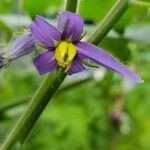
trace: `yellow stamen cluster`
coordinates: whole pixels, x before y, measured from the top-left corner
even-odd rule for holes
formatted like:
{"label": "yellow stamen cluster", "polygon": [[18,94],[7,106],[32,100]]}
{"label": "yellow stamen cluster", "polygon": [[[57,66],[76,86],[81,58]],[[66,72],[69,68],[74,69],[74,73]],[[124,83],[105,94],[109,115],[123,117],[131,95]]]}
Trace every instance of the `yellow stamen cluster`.
{"label": "yellow stamen cluster", "polygon": [[72,63],[74,56],[75,58],[76,52],[76,48],[74,44],[64,41],[61,41],[58,45],[55,50],[55,55],[54,55],[57,62],[59,66],[60,66],[66,69],[69,69]]}

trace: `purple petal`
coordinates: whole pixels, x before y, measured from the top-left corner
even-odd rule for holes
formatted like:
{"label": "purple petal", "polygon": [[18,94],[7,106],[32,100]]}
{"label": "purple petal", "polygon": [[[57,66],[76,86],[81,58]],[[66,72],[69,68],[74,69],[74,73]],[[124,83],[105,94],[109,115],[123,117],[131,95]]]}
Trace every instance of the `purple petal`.
{"label": "purple petal", "polygon": [[58,19],[58,27],[63,33],[63,37],[66,38],[72,38],[70,39],[74,42],[79,41],[81,34],[83,30],[84,21],[83,20],[80,16],[74,13],[67,11],[65,11],[61,13]]}
{"label": "purple petal", "polygon": [[45,19],[39,16],[37,16],[35,20],[30,26],[31,31],[34,36],[45,46],[49,48],[52,47],[54,47],[54,42],[60,40],[61,34],[59,30],[55,27],[47,22]]}
{"label": "purple petal", "polygon": [[92,61],[96,61],[95,62],[104,66],[111,69],[116,72],[131,79],[132,80],[138,83],[142,83],[143,81],[141,80],[139,76],[134,73],[126,68],[125,66],[118,61],[112,56],[103,50],[89,43],[81,42],[77,44],[77,53],[84,56],[85,57],[87,57],[87,59],[91,59]]}
{"label": "purple petal", "polygon": [[73,61],[73,62],[70,68],[67,73],[70,75],[74,74],[75,73],[81,72],[81,71],[85,70],[85,67],[80,63],[78,58],[75,58]]}
{"label": "purple petal", "polygon": [[32,52],[35,48],[35,45],[37,41],[36,40],[34,36],[30,33],[26,33],[26,34],[19,37],[14,40],[12,44],[12,48],[10,50],[10,54],[13,60],[14,59],[15,59],[22,56]]}
{"label": "purple petal", "polygon": [[39,55],[33,59],[33,63],[38,71],[40,75],[45,74],[54,70],[55,68],[56,70],[57,64],[57,63],[54,58],[54,52],[52,51],[47,51]]}

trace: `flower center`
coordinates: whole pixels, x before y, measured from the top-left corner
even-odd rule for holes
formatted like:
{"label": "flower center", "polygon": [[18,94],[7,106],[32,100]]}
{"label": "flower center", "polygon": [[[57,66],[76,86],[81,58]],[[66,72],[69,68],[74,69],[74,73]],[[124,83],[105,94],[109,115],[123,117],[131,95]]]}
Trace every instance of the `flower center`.
{"label": "flower center", "polygon": [[55,50],[55,54],[54,55],[57,62],[59,66],[60,66],[66,69],[69,69],[76,54],[76,46],[74,44],[64,41],[63,41],[59,43]]}

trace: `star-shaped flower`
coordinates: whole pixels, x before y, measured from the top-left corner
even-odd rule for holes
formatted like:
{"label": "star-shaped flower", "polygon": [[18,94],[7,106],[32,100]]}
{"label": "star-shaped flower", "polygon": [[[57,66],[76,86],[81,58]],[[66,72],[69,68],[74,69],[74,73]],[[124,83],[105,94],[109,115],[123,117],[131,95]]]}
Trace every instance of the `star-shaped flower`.
{"label": "star-shaped flower", "polygon": [[113,70],[114,71],[139,83],[143,82],[136,74],[129,70],[112,56],[103,50],[96,46],[92,44],[86,42],[80,41],[83,30],[84,22],[82,18],[78,15],[74,13],[67,11],[63,11],[60,15],[58,19],[58,23],[57,27],[55,27],[49,23],[43,18],[39,16],[36,17],[34,22],[30,25],[31,32],[38,40],[44,47],[48,49],[47,51],[39,55],[35,58],[34,58],[33,62],[39,72],[39,74],[44,74],[52,71],[58,67],[59,66],[65,69],[68,74],[71,74],[83,71],[85,68],[82,63],[83,60],[90,60],[105,67]]}
{"label": "star-shaped flower", "polygon": [[[47,50],[37,56],[33,59],[33,63],[41,75],[52,71],[58,67],[63,68],[69,75],[80,72],[86,69],[83,64],[86,60],[90,61],[89,60],[101,65],[114,71],[138,83],[142,83],[143,82],[138,75],[131,71],[125,66],[112,56],[105,51],[98,47],[90,43],[85,42],[81,41],[84,23],[83,19],[77,14],[67,11],[65,11],[60,14],[58,21],[57,28],[51,24],[41,16],[36,17],[34,22],[31,23],[29,32],[16,40],[13,44],[10,54],[9,59],[13,60],[21,56],[29,53],[34,50],[36,45],[39,44],[43,46]],[[5,55],[0,54],[0,68],[7,62]]]}

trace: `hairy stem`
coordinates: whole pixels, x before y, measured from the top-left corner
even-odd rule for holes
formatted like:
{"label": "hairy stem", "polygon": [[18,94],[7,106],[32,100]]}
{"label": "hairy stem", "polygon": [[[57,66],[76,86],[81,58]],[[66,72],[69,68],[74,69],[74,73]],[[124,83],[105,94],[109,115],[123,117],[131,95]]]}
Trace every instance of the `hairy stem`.
{"label": "hairy stem", "polygon": [[[59,89],[55,95],[58,93],[61,94],[59,93],[63,93],[65,92],[73,89],[79,86],[81,86],[81,85],[91,81],[93,78],[90,76],[84,79],[79,80],[79,81],[69,83],[63,86]],[[9,111],[7,110],[16,109],[14,108],[19,107],[28,103],[30,98],[30,96],[27,96],[29,97],[24,100],[25,99],[23,99],[13,103],[9,104],[7,104],[7,105],[0,108],[0,117],[1,115],[1,114],[5,114],[5,112]]]}
{"label": "hairy stem", "polygon": [[[6,139],[3,144],[1,148],[1,150],[8,150],[13,149],[17,147],[17,149],[21,149],[23,143],[32,129],[38,119],[50,100],[58,89],[61,84],[66,76],[66,73],[60,67],[54,76],[52,75],[54,74],[49,74],[42,83],[29,104],[29,105],[27,108],[27,109],[11,132]],[[75,12],[76,10],[77,5],[76,5],[71,5],[71,1],[69,0],[67,0],[66,5],[66,9],[70,11]],[[76,4],[78,0],[75,0],[74,0],[74,4],[75,4],[75,1],[76,1]],[[53,76],[53,80],[52,78]]]}
{"label": "hairy stem", "polygon": [[137,0],[130,0],[130,6],[141,7],[143,7],[150,8],[150,2],[146,2]]}
{"label": "hairy stem", "polygon": [[98,44],[106,35],[112,28],[115,24],[121,17],[127,8],[128,8],[129,4],[129,0],[118,0],[116,3],[109,12],[106,16],[97,27],[95,31],[93,33],[88,39],[88,41],[94,44]]}
{"label": "hairy stem", "polygon": [[69,11],[76,12],[76,10],[78,2],[77,0],[67,0],[65,6],[65,10]]}
{"label": "hairy stem", "polygon": [[49,101],[55,93],[64,79],[66,75],[66,73],[61,69],[59,69],[56,73],[56,74],[52,81],[52,76],[49,74],[42,83],[32,100],[27,109],[18,122],[16,126],[8,137],[3,146],[1,150],[5,150],[10,149],[13,143],[18,142],[23,143],[25,139],[29,133],[44,109],[48,103]]}

